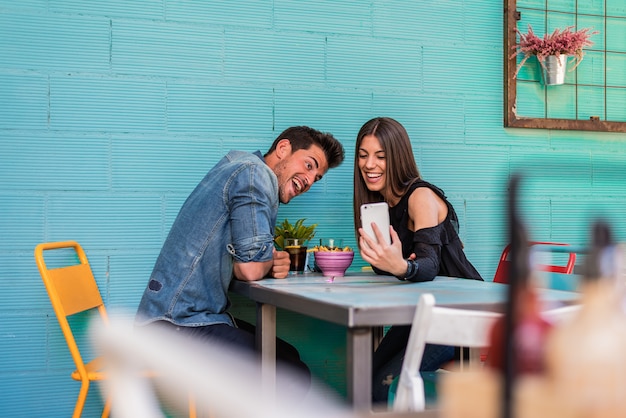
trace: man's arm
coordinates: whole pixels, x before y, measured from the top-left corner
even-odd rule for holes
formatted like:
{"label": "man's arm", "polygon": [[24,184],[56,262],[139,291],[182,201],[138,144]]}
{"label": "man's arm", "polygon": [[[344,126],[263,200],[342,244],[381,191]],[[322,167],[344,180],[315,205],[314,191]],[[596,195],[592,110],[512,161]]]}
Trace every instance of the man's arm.
{"label": "man's arm", "polygon": [[254,281],[259,280],[265,277],[270,270],[273,264],[273,260],[263,262],[251,262],[243,263],[235,262],[233,266],[233,271],[235,278],[244,281]]}
{"label": "man's arm", "polygon": [[234,263],[233,272],[237,279],[245,281],[254,281],[259,280],[265,277],[271,277],[279,279],[287,277],[289,271],[290,263],[289,253],[282,251],[278,251],[273,248],[273,260],[265,262]]}

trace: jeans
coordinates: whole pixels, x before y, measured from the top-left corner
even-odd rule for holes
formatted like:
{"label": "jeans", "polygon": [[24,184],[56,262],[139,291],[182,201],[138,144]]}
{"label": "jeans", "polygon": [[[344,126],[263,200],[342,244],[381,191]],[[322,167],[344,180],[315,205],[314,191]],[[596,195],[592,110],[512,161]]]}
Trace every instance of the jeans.
{"label": "jeans", "polygon": [[[388,331],[375,352],[373,358],[372,403],[387,403],[389,387],[394,378],[399,376],[404,358],[411,327],[409,326],[393,326]],[[455,348],[450,346],[446,346],[426,344],[420,367],[420,371],[434,371],[440,368],[444,364],[455,358]]]}

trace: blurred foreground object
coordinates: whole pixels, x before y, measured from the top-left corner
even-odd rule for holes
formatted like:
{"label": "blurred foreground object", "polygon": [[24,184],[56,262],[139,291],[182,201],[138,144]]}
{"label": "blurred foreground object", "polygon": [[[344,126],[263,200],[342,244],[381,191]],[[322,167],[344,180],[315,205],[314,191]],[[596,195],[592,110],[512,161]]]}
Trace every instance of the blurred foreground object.
{"label": "blurred foreground object", "polygon": [[[305,399],[292,399],[278,392],[274,398],[260,389],[258,358],[236,350],[225,350],[220,345],[211,346],[183,337],[168,329],[143,329],[135,332],[130,321],[117,321],[111,319],[109,327],[96,327],[92,329],[94,343],[105,359],[110,378],[104,387],[114,400],[112,404],[112,415],[118,418],[147,418],[166,417],[161,410],[161,399],[181,412],[186,409],[189,393],[194,394],[199,416],[209,413],[214,418],[228,417],[317,418],[321,416],[330,418],[355,417],[349,409],[331,396],[312,387]],[[153,379],[142,378],[135,372],[144,368],[153,369],[157,376]],[[300,385],[299,380],[294,373],[292,385]]]}
{"label": "blurred foreground object", "polygon": [[489,332],[491,328],[501,315],[497,313],[478,310],[448,308],[435,305],[435,297],[429,293],[425,293],[420,296],[413,321],[393,405],[393,411],[421,411],[425,409],[424,384],[419,370],[426,344],[436,344],[474,348],[487,347],[489,339]]}
{"label": "blurred foreground object", "polygon": [[[622,306],[624,299],[623,249],[614,243],[609,225],[601,221],[593,223],[590,254],[586,257],[584,279],[581,286],[582,304],[578,310],[568,307],[547,312],[546,317],[556,320],[547,336],[545,351],[545,371],[540,374],[519,375],[513,387],[511,415],[517,418],[554,417],[565,418],[603,418],[626,417],[626,358],[623,354],[626,350],[626,318]],[[441,381],[441,418],[496,418],[500,416],[504,382],[502,373],[497,369],[488,368],[474,373],[448,374]],[[562,314],[561,321],[555,313]]]}
{"label": "blurred foreground object", "polygon": [[600,221],[593,224],[591,252],[587,258],[583,280],[581,284],[582,302],[581,310],[571,323],[565,324],[554,332],[549,339],[547,350],[548,378],[556,390],[556,394],[561,400],[569,399],[575,409],[585,415],[597,417],[607,417],[626,416],[626,355],[626,320],[621,307],[623,295],[619,290],[621,286],[621,254],[619,248],[613,241],[611,231],[608,224]]}

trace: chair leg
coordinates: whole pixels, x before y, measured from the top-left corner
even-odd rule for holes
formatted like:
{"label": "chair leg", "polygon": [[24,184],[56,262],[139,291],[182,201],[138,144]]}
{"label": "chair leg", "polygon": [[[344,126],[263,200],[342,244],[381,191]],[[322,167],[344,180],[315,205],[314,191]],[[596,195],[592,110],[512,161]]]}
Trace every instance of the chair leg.
{"label": "chair leg", "polygon": [[111,401],[110,397],[107,397],[105,401],[104,410],[103,408],[102,418],[108,418],[110,413],[111,405]]}
{"label": "chair leg", "polygon": [[81,380],[81,386],[75,407],[73,414],[73,418],[80,418],[84,407],[89,389],[90,381],[88,380]]}
{"label": "chair leg", "polygon": [[197,417],[197,413],[195,399],[195,398],[192,392],[189,395],[189,418],[195,418]]}

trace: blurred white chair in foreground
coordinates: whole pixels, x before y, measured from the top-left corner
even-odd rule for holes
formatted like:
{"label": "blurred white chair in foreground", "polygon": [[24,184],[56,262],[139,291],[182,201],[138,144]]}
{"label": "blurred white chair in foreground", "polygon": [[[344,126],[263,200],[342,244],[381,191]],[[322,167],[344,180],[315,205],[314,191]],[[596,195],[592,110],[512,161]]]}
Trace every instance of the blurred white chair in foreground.
{"label": "blurred white chair in foreground", "polygon": [[[466,347],[470,348],[470,366],[479,356],[477,349],[488,347],[491,329],[502,314],[493,312],[435,306],[435,297],[431,294],[421,294],[412,324],[411,331],[393,405],[393,412],[421,411],[425,409],[424,384],[419,370],[426,343]],[[542,312],[542,316],[547,320],[555,324],[571,319],[580,310],[580,305],[573,305],[546,309]]]}
{"label": "blurred white chair in foreground", "polygon": [[426,343],[475,348],[485,347],[489,346],[489,334],[492,327],[501,314],[492,312],[442,307],[435,306],[435,297],[431,294],[422,294],[417,306],[397,388],[392,409],[396,412],[405,411],[421,411],[425,409],[424,385],[419,370]]}
{"label": "blurred white chair in foreground", "polygon": [[[115,321],[112,317],[108,327],[91,328],[95,347],[99,350],[105,359],[110,378],[104,388],[116,400],[112,405],[112,415],[116,418],[149,418],[164,417],[159,399],[165,398],[176,410],[184,411],[187,406],[189,392],[194,394],[199,416],[208,411],[211,417],[227,417],[318,418],[322,416],[332,418],[355,418],[354,412],[327,393],[322,392],[318,387],[312,386],[304,399],[292,399],[279,393],[274,397],[268,396],[260,387],[258,359],[233,350],[224,350],[219,347],[184,338],[172,331],[164,329],[135,330],[128,321]],[[151,379],[143,378],[135,372],[144,368],[152,369],[158,377]],[[295,374],[289,386],[301,384]]]}

